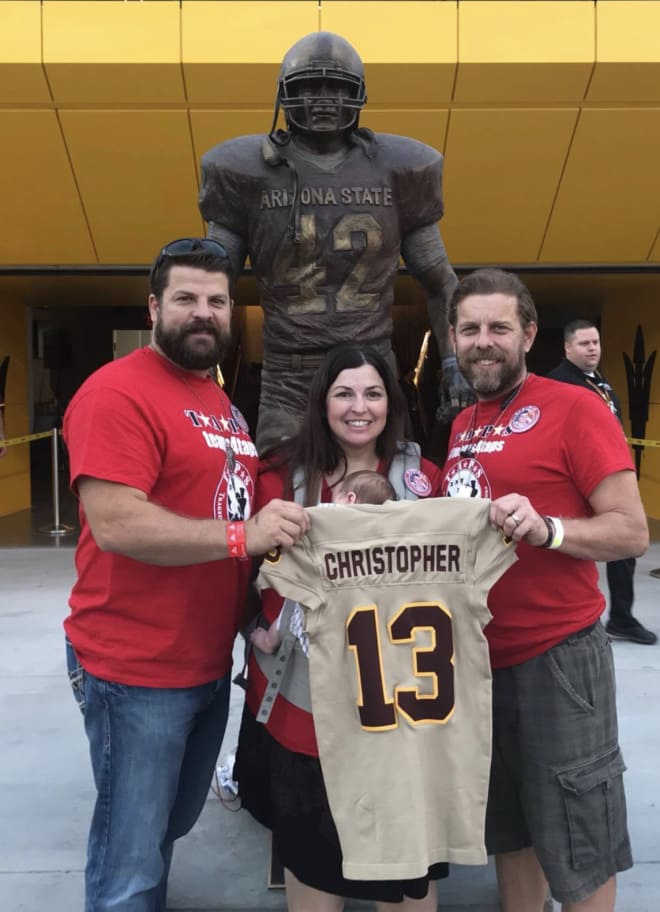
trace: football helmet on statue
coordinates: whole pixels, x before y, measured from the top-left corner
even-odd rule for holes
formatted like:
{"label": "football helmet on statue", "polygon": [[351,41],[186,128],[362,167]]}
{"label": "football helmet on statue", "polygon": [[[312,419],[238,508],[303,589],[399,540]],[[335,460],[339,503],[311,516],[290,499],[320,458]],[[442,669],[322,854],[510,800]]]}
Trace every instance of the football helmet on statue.
{"label": "football helmet on statue", "polygon": [[284,110],[288,128],[293,132],[314,133],[334,133],[353,130],[357,127],[360,111],[367,100],[362,60],[350,43],[338,35],[328,32],[316,32],[303,37],[290,48],[283,60],[278,81],[277,106]]}

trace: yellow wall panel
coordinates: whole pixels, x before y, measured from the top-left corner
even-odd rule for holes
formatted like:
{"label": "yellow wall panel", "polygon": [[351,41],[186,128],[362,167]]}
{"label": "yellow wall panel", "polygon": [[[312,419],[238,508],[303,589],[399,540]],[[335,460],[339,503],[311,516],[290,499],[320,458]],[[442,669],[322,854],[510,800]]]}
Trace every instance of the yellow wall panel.
{"label": "yellow wall panel", "polygon": [[537,3],[518,0],[470,0],[459,4],[459,62],[454,99],[461,102],[577,102],[583,99],[595,56],[595,35],[594,4],[588,0],[541,0]]}
{"label": "yellow wall panel", "polygon": [[539,250],[577,116],[577,109],[497,109],[452,110],[447,138],[444,182],[446,210],[442,231],[450,257],[454,262],[467,263],[535,262]]}
{"label": "yellow wall panel", "polygon": [[10,103],[15,104],[29,104],[33,103],[40,104],[48,103],[51,99],[46,79],[41,66],[26,64],[0,64],[0,104]]}
{"label": "yellow wall panel", "polygon": [[467,0],[459,4],[459,61],[473,63],[491,62],[498,63],[581,63],[594,60],[594,5],[592,0]]}
{"label": "yellow wall panel", "polygon": [[653,263],[660,264],[660,230],[659,230],[649,256],[649,261]]}
{"label": "yellow wall panel", "polygon": [[318,4],[312,0],[290,0],[283,2],[256,2],[246,3],[185,0],[182,7],[182,55],[188,99],[195,102],[210,103],[273,104],[275,97],[277,79],[282,58],[290,46],[301,37],[318,29]]}
{"label": "yellow wall panel", "polygon": [[455,74],[457,54],[457,13],[455,4],[397,0],[381,3],[357,0],[325,0],[321,6],[321,28],[341,35],[354,45],[365,65],[368,97],[371,104],[422,105],[445,102],[450,99]]}
{"label": "yellow wall panel", "polygon": [[541,255],[542,262],[620,263],[645,261],[657,234],[660,209],[660,109],[605,109],[582,111]]}
{"label": "yellow wall panel", "polygon": [[324,30],[338,33],[354,45],[365,63],[456,63],[457,19],[456,5],[452,3],[427,2],[423,0],[393,0],[386,2],[374,2],[370,0],[322,0],[320,26]]}
{"label": "yellow wall panel", "polygon": [[0,134],[2,138],[2,155],[0,171],[0,198],[2,202],[3,229],[0,233],[0,264],[96,263],[96,259],[55,112],[40,110],[0,110]]}
{"label": "yellow wall panel", "polygon": [[[10,358],[6,389],[5,431],[9,439],[29,433],[27,399],[27,336],[25,306],[19,301],[0,297],[0,319],[2,326],[2,335],[0,339],[0,362],[8,354]],[[11,446],[0,460],[0,517],[30,507],[30,472],[29,445]]]}
{"label": "yellow wall panel", "polygon": [[454,100],[461,103],[527,104],[542,103],[552,104],[569,103],[580,103],[584,98],[593,64],[550,64],[546,63],[530,64],[491,64],[459,64]]}
{"label": "yellow wall panel", "polygon": [[[0,479],[0,516],[8,515],[29,509],[31,505],[31,488],[29,471],[25,472],[19,472]],[[20,449],[28,449],[26,445]],[[26,527],[29,529],[29,522]]]}
{"label": "yellow wall panel", "polygon": [[47,83],[41,64],[17,63],[0,63],[0,104],[43,104],[51,101]]}
{"label": "yellow wall panel", "polygon": [[630,103],[660,102],[660,63],[651,64],[633,63],[622,64],[606,63],[597,63],[587,96],[589,102]]}
{"label": "yellow wall panel", "polygon": [[599,0],[596,9],[597,33],[597,57],[599,61],[617,63],[635,62],[660,63],[660,2],[656,0]]}
{"label": "yellow wall panel", "polygon": [[456,69],[455,64],[384,64],[366,63],[365,74],[368,98],[368,104],[393,106],[416,105],[422,106],[446,104],[451,98]]}
{"label": "yellow wall panel", "polygon": [[51,99],[41,62],[41,9],[38,3],[15,0],[0,3],[0,103],[26,103],[31,102],[42,103]]}
{"label": "yellow wall panel", "polygon": [[239,3],[228,0],[184,0],[182,8],[182,43],[184,63],[270,63],[279,65],[285,52],[299,38],[318,29],[318,5],[316,0],[254,0],[248,3]]}
{"label": "yellow wall panel", "polygon": [[187,98],[193,103],[212,104],[263,105],[270,104],[274,107],[279,69],[279,64],[202,64],[186,63],[184,69]]}
{"label": "yellow wall panel", "polygon": [[119,3],[108,0],[43,0],[43,51],[44,63],[55,100],[62,102],[129,102],[133,103],[179,101],[185,99],[180,62],[180,25],[178,4],[159,0],[148,3]]}
{"label": "yellow wall panel", "polygon": [[44,58],[47,63],[170,63],[178,60],[180,45],[178,4],[162,0],[152,0],[148,3],[119,3],[111,0],[43,0],[44,39]]}
{"label": "yellow wall panel", "polygon": [[41,12],[39,4],[26,0],[9,0],[0,5],[0,62],[5,63],[40,64],[41,60]]}
{"label": "yellow wall panel", "polygon": [[46,69],[55,100],[65,105],[74,103],[101,104],[130,103],[134,104],[165,103],[184,100],[184,87],[180,66],[176,64],[171,65],[89,64],[47,64]]}
{"label": "yellow wall panel", "polygon": [[614,102],[627,101],[660,101],[660,2],[645,0],[600,0],[596,8],[597,30],[597,64],[588,94],[589,100]]}
{"label": "yellow wall panel", "polygon": [[163,242],[183,236],[202,233],[202,223],[197,208],[197,164],[194,158],[186,112],[177,111],[140,110],[134,111],[89,111],[63,110],[61,116],[65,138],[97,248],[100,262],[111,263],[143,264],[150,262]]}

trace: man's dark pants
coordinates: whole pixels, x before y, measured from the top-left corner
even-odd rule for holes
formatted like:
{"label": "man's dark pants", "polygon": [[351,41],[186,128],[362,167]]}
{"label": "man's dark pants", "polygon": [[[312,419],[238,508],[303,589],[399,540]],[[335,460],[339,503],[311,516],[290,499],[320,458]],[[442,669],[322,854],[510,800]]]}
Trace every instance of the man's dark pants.
{"label": "man's dark pants", "polygon": [[634,596],[633,581],[636,564],[635,558],[628,558],[620,560],[607,562],[606,570],[610,596],[610,606],[609,619],[616,627],[625,628],[634,626],[632,610]]}

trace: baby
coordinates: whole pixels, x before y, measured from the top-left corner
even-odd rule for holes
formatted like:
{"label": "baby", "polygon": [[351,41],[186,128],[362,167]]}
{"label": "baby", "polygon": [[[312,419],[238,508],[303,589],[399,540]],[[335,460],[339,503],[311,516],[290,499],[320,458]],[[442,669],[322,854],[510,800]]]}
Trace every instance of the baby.
{"label": "baby", "polygon": [[[367,470],[359,470],[346,476],[333,489],[332,504],[382,504],[389,500],[396,500],[396,494],[389,480],[375,471]],[[250,642],[263,652],[271,654],[276,651],[281,641],[280,624],[282,613],[276,619],[267,630],[257,626],[250,635]],[[307,639],[303,629],[302,611],[297,604],[290,621],[290,628],[300,641],[306,656],[308,652]]]}

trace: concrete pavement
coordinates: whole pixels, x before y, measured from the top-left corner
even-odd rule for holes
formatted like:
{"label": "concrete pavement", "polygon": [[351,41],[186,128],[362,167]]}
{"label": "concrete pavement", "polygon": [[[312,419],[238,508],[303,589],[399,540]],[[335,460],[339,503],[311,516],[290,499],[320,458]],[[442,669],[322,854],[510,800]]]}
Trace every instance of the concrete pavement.
{"label": "concrete pavement", "polygon": [[[0,704],[2,715],[0,738],[0,905],[1,912],[74,912],[82,909],[85,842],[94,794],[81,719],[67,685],[61,624],[74,574],[72,542],[47,542],[40,547],[0,547]],[[615,642],[621,741],[628,769],[626,777],[630,826],[636,865],[620,877],[616,912],[656,912],[660,907],[660,735],[658,700],[660,689],[660,648]],[[211,793],[202,817],[191,834],[177,845],[170,883],[170,909],[200,912],[284,909],[283,890],[267,890],[268,836],[245,812],[232,813]],[[492,867],[468,868],[454,866],[449,879],[440,884],[440,906],[445,911],[495,912],[499,908]],[[660,633],[660,580],[649,577],[649,570],[660,566],[660,544],[654,544],[637,566],[635,613],[642,622]],[[235,687],[230,721],[221,757],[235,746],[242,692]],[[369,908],[353,902],[353,908]]]}

